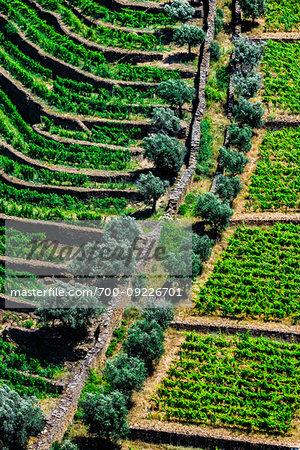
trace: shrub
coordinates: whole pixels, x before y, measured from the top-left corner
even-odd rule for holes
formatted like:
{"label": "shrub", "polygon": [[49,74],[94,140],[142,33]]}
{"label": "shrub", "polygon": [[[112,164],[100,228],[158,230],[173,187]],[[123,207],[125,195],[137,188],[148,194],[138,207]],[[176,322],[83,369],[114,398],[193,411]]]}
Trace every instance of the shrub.
{"label": "shrub", "polygon": [[185,204],[183,204],[179,207],[178,212],[179,215],[184,215],[188,213],[190,210],[190,209],[189,205]]}
{"label": "shrub", "polygon": [[215,40],[214,39],[211,43],[209,48],[211,57],[213,60],[218,61],[221,55],[221,51],[219,43]]}
{"label": "shrub", "polygon": [[185,153],[185,148],[181,142],[162,133],[158,133],[144,139],[143,144],[145,149],[144,152],[144,157],[150,160],[155,166],[157,168],[162,171],[166,171],[177,174],[180,170],[182,166],[183,162],[183,158]]}
{"label": "shrub", "polygon": [[167,329],[174,318],[174,312],[171,306],[162,301],[160,303],[152,301],[148,301],[147,308],[143,310],[143,317],[150,323],[153,319],[160,325],[163,330]]}
{"label": "shrub", "polygon": [[249,160],[248,159],[242,152],[236,152],[232,150],[225,147],[221,147],[223,148],[220,148],[220,162],[223,167],[233,175],[237,174],[241,174],[243,171],[245,166]]}
{"label": "shrub", "polygon": [[79,401],[79,406],[83,409],[82,420],[88,426],[91,433],[94,433],[104,438],[109,438],[115,440],[122,438],[127,438],[129,431],[126,420],[128,412],[125,399],[122,393],[118,391],[115,391],[109,394],[99,393],[93,394],[87,393],[85,397]]}
{"label": "shrub", "polygon": [[221,9],[217,8],[215,18],[215,36],[217,36],[220,32],[223,26],[223,23],[224,13]]}
{"label": "shrub", "polygon": [[175,29],[173,38],[176,44],[180,46],[188,45],[188,51],[190,55],[191,53],[191,47],[193,47],[199,45],[203,43],[205,39],[205,34],[203,30],[197,26],[185,25],[183,25],[179,28]]}
{"label": "shrub", "polygon": [[252,130],[250,126],[249,125],[245,125],[242,127],[235,123],[228,128],[229,134],[229,139],[228,137],[229,143],[230,145],[237,148],[245,153],[251,150],[252,145],[251,142],[252,134]]}
{"label": "shrub", "polygon": [[262,86],[262,76],[260,73],[253,71],[248,71],[244,72],[240,71],[236,72],[233,77],[233,82],[235,86],[235,91],[237,95],[242,97],[248,99],[255,96],[257,92]]}
{"label": "shrub", "polygon": [[182,117],[182,105],[185,103],[190,103],[195,96],[196,91],[194,87],[190,87],[186,82],[178,80],[168,80],[160,83],[157,89],[157,94],[163,99],[169,102],[171,106],[177,105],[179,109],[179,116]]}
{"label": "shrub", "polygon": [[197,199],[197,194],[193,193],[188,193],[185,197],[185,202],[189,205],[195,203],[195,202]]}
{"label": "shrub", "polygon": [[250,100],[244,99],[246,98],[241,97],[237,105],[234,106],[234,112],[233,110],[234,118],[239,121],[243,124],[247,124],[252,127],[257,128],[263,126],[263,121],[262,119],[265,111],[261,105],[261,101],[256,103]]}
{"label": "shrub", "polygon": [[140,360],[144,361],[148,371],[151,372],[155,363],[159,360],[164,351],[163,342],[163,331],[159,324],[154,319],[150,322],[144,320],[140,320],[133,324],[128,333],[128,337],[124,344],[124,348],[128,355],[139,358]]}
{"label": "shrub", "polygon": [[246,18],[247,17],[251,17],[253,20],[259,18],[260,16],[265,14],[266,10],[266,0],[239,0],[240,6],[242,11]]}
{"label": "shrub", "polygon": [[227,203],[223,203],[222,200],[217,197],[211,193],[207,193],[199,197],[195,210],[196,215],[200,216],[206,222],[217,230],[221,230],[225,229],[228,225],[231,217],[233,213],[233,211]]}
{"label": "shrub", "polygon": [[255,43],[250,41],[248,37],[240,37],[234,41],[235,50],[234,63],[240,65],[242,70],[251,70],[256,67],[257,67],[262,57],[265,44],[264,42],[260,43]]}
{"label": "shrub", "polygon": [[36,436],[42,429],[44,425],[44,421],[42,412],[35,399],[29,398],[22,398],[16,391],[12,390],[6,385],[0,385],[0,440],[4,445],[4,447],[8,447],[12,449],[21,446],[25,446],[30,436]]}
{"label": "shrub", "polygon": [[143,361],[135,357],[129,356],[124,353],[118,355],[107,361],[103,372],[104,378],[109,384],[112,390],[120,391],[129,401],[131,399],[132,391],[134,390],[138,391],[142,386],[147,375],[147,371]]}
{"label": "shrub", "polygon": [[164,12],[170,16],[172,20],[176,21],[185,22],[189,20],[193,17],[195,9],[191,6],[189,2],[185,1],[178,0],[174,0],[171,4],[171,5],[168,4],[164,6]]}
{"label": "shrub", "polygon": [[180,131],[182,127],[181,126],[180,120],[174,113],[171,109],[167,108],[155,108],[152,117],[151,121],[154,125],[158,131],[164,131],[173,136],[176,136]]}
{"label": "shrub", "polygon": [[211,250],[214,244],[214,241],[210,239],[207,235],[201,236],[199,236],[194,233],[193,232],[192,241],[192,245],[193,251],[200,259],[200,260],[204,262],[208,260],[211,252]]}
{"label": "shrub", "polygon": [[231,201],[238,195],[241,190],[242,186],[241,183],[241,179],[238,177],[231,177],[225,176],[222,174],[217,177],[216,184],[216,193],[223,201],[226,200]]}

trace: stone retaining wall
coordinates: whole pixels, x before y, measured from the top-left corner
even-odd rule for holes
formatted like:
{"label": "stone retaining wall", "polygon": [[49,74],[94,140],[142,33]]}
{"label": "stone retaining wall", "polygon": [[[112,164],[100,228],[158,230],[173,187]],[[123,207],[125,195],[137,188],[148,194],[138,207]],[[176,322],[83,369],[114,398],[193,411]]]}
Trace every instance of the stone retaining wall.
{"label": "stone retaining wall", "polygon": [[16,271],[29,272],[35,274],[39,276],[65,276],[67,270],[67,266],[61,263],[37,260],[30,259],[16,258],[0,255],[0,265],[7,267]]}
{"label": "stone retaining wall", "polygon": [[[27,39],[24,33],[20,31],[11,38],[12,42],[16,44],[23,53],[38,62],[42,62],[42,65],[52,71],[54,76],[71,79],[78,82],[84,82],[92,84],[96,88],[103,88],[111,91],[114,86],[130,87],[145,91],[157,85],[157,83],[136,82],[128,81],[104,79],[75,67],[46,53],[38,46]],[[0,31],[6,36],[7,34],[5,27],[10,20],[2,14],[0,14]]]}
{"label": "stone retaining wall", "polygon": [[114,299],[113,303],[107,310],[106,314],[101,318],[100,326],[104,331],[98,338],[96,343],[86,356],[73,376],[66,389],[57,407],[53,412],[45,427],[35,440],[33,444],[29,446],[29,450],[49,450],[54,442],[62,439],[67,428],[72,423],[74,415],[77,409],[78,400],[90,374],[90,369],[95,369],[98,367],[103,350],[112,336],[113,331],[120,318],[120,313],[116,309],[120,301],[120,297]]}
{"label": "stone retaining wall", "polygon": [[288,331],[272,330],[258,327],[251,325],[252,326],[227,325],[198,323],[192,322],[194,323],[182,322],[176,321],[171,324],[172,328],[182,331],[193,331],[206,334],[217,333],[221,333],[227,335],[233,335],[239,333],[245,334],[249,332],[249,336],[258,337],[262,336],[268,338],[272,338],[287,341],[287,342],[300,343],[300,332],[294,331]]}
{"label": "stone retaining wall", "polygon": [[84,201],[93,198],[98,198],[102,199],[109,198],[118,198],[122,197],[129,201],[134,202],[141,200],[141,196],[137,190],[123,189],[109,189],[103,188],[103,189],[79,187],[67,186],[61,186],[41,184],[36,184],[25,181],[6,174],[0,168],[0,179],[5,184],[20,190],[21,189],[26,189],[44,194],[51,194],[64,195],[68,194],[76,197]]}
{"label": "stone retaining wall", "polygon": [[70,245],[74,245],[74,236],[76,236],[76,245],[79,246],[87,242],[95,240],[99,241],[99,235],[102,235],[102,230],[98,228],[93,228],[81,225],[81,226],[72,225],[65,222],[53,221],[48,221],[29,219],[21,218],[0,214],[0,226],[4,226],[8,223],[8,226],[27,233],[45,233],[48,240],[55,241],[59,240],[59,244]]}
{"label": "stone retaining wall", "polygon": [[300,213],[274,213],[264,212],[262,213],[246,213],[237,215],[232,219],[230,221],[229,226],[235,227],[239,225],[245,224],[245,226],[271,226],[277,223],[286,223],[286,224],[290,223],[299,224],[300,222]]}
{"label": "stone retaining wall", "polygon": [[125,172],[85,169],[79,169],[65,166],[53,165],[48,165],[37,160],[31,158],[16,150],[10,145],[0,141],[0,153],[21,164],[25,164],[38,170],[44,169],[49,171],[73,174],[80,174],[87,175],[92,182],[105,183],[109,181],[115,182],[119,181],[134,182],[141,174],[145,174],[149,172],[149,169],[137,170],[133,172]]}
{"label": "stone retaining wall", "polygon": [[117,62],[120,58],[123,62],[138,63],[162,60],[164,56],[163,52],[149,51],[130,50],[130,52],[127,50],[122,48],[106,47],[86,39],[72,32],[63,22],[60,16],[56,13],[45,9],[33,0],[25,0],[28,5],[38,11],[39,17],[50,25],[60,34],[65,35],[78,45],[84,45],[84,47],[96,52],[103,53],[107,62]]}
{"label": "stone retaining wall", "polygon": [[204,5],[208,10],[204,24],[204,28],[206,32],[206,38],[204,43],[201,47],[199,61],[197,80],[198,80],[197,98],[196,102],[197,106],[192,120],[190,138],[188,167],[184,172],[179,180],[176,184],[174,189],[171,193],[166,214],[168,216],[172,216],[176,214],[192,184],[195,172],[197,161],[197,156],[199,151],[201,131],[201,123],[205,110],[206,104],[205,93],[205,89],[210,63],[210,52],[209,50],[210,44],[214,37],[214,33],[215,29],[214,24],[216,9],[215,0],[209,0],[208,5]]}
{"label": "stone retaining wall", "polygon": [[184,433],[161,430],[150,428],[143,428],[131,427],[130,439],[156,444],[166,444],[178,446],[201,448],[219,448],[231,450],[292,450],[292,447],[278,444],[269,444],[262,442],[252,442],[245,439],[228,438],[224,438],[217,436],[213,436],[213,433],[208,433],[204,435],[194,434],[188,431]]}

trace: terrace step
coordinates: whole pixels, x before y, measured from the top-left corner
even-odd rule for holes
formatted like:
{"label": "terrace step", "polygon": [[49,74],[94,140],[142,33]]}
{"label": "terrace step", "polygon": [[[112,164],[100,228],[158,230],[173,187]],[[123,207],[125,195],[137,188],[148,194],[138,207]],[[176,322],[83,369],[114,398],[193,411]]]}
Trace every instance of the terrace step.
{"label": "terrace step", "polygon": [[143,35],[147,34],[156,36],[157,37],[162,36],[165,44],[171,42],[173,35],[173,30],[172,26],[164,27],[163,26],[151,29],[147,28],[148,29],[141,29],[129,27],[122,26],[117,24],[113,24],[96,19],[92,17],[88,16],[81,10],[77,7],[72,5],[69,0],[64,0],[64,5],[71,9],[71,10],[77,17],[81,18],[84,23],[88,26],[105,26],[111,29],[117,29],[123,31],[129,31],[133,32],[138,35]]}
{"label": "terrace step", "polygon": [[[103,88],[111,91],[115,86],[126,87],[130,87],[134,89],[138,89],[142,91],[146,91],[158,85],[158,83],[137,82],[117,80],[102,78],[84,71],[68,63],[62,61],[46,53],[38,46],[26,38],[25,34],[21,31],[18,31],[14,37],[16,44],[23,53],[41,64],[45,67],[51,70],[54,76],[59,76],[62,78],[67,78],[79,82],[89,83],[96,88]],[[6,35],[6,26],[10,21],[6,16],[0,13],[0,31]]]}
{"label": "terrace step", "polygon": [[50,165],[31,158],[27,156],[15,149],[10,145],[6,143],[0,141],[0,153],[11,158],[13,160],[21,164],[25,164],[36,169],[45,169],[51,171],[73,174],[78,174],[87,175],[91,181],[101,183],[105,183],[109,181],[113,182],[122,181],[133,181],[137,179],[141,174],[148,173],[150,169],[145,169],[137,170],[133,172],[111,171],[87,169],[80,169],[71,167],[56,165]]}
{"label": "terrace step", "polygon": [[[140,147],[124,147],[108,144],[103,144],[89,141],[81,140],[75,140],[70,138],[66,138],[55,135],[41,129],[41,124],[34,124],[33,129],[39,134],[43,136],[48,139],[54,140],[54,141],[66,144],[74,145],[75,144],[86,146],[104,148],[112,149],[117,150],[122,150],[126,148],[130,150],[131,155],[134,156],[141,157],[143,153],[143,149]],[[90,131],[86,126],[86,128],[90,133]]]}
{"label": "terrace step", "polygon": [[69,194],[82,200],[86,200],[94,198],[98,198],[102,199],[109,198],[116,198],[123,197],[127,200],[134,202],[141,200],[139,192],[135,190],[126,189],[109,189],[103,188],[103,189],[79,187],[67,186],[61,186],[41,184],[36,184],[22,180],[6,174],[0,168],[0,180],[4,182],[4,183],[17,189],[26,189],[45,194],[51,194],[64,195]]}
{"label": "terrace step", "polygon": [[164,56],[163,52],[153,51],[146,51],[131,49],[133,50],[124,49],[116,47],[107,47],[88,40],[72,32],[63,22],[61,17],[56,12],[48,11],[41,6],[34,0],[22,0],[26,3],[38,11],[40,17],[52,26],[59,33],[67,36],[75,43],[79,45],[83,45],[93,51],[102,52],[108,61],[113,62],[118,62],[121,58],[123,62],[128,62],[133,63],[162,60]]}

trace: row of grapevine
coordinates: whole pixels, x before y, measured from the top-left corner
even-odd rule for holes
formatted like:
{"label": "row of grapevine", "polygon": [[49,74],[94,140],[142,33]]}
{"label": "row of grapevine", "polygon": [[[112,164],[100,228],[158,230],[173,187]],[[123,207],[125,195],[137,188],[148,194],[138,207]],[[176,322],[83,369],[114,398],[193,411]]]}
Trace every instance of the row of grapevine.
{"label": "row of grapevine", "polygon": [[300,209],[300,173],[299,169],[300,153],[300,127],[296,129],[292,128],[285,128],[281,130],[273,131],[267,131],[260,145],[260,158],[257,164],[255,173],[251,178],[251,183],[249,187],[249,195],[246,207],[256,210],[266,211],[275,210],[283,210],[288,211]]}
{"label": "row of grapevine", "polygon": [[217,263],[209,280],[200,290],[197,300],[196,309],[202,314],[217,315],[223,317],[238,319],[246,318],[261,319],[266,321],[287,319],[295,323],[299,321],[300,302],[299,289],[300,272],[299,237],[300,227],[292,224],[277,224],[265,230],[257,228],[238,228],[234,235],[230,240],[226,251]]}
{"label": "row of grapevine", "polygon": [[154,416],[159,411],[165,420],[176,421],[217,426],[225,426],[244,431],[261,431],[271,434],[284,434],[291,429],[291,424],[299,405],[299,384],[300,378],[299,345],[274,342],[264,338],[251,338],[247,335],[240,335],[230,338],[219,335],[218,337],[198,335],[194,333],[187,333],[186,338],[180,350],[180,358],[173,362],[167,376],[162,382],[153,398]]}

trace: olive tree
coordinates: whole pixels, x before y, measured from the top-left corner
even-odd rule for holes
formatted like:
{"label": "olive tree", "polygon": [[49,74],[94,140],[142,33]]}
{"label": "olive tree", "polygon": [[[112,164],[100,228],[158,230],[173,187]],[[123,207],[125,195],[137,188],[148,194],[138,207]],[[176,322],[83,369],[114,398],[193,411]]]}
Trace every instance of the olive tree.
{"label": "olive tree", "polygon": [[160,325],[163,330],[167,329],[174,318],[174,312],[171,304],[167,303],[163,300],[159,302],[151,299],[148,299],[146,306],[142,313],[144,318],[150,323],[153,319]]}
{"label": "olive tree", "polygon": [[188,51],[190,55],[191,53],[191,48],[195,46],[197,46],[203,43],[205,39],[205,32],[200,28],[196,26],[190,25],[183,25],[179,28],[176,28],[174,32],[173,38],[176,44],[180,46],[188,45]]}
{"label": "olive tree", "polygon": [[126,401],[123,394],[118,391],[113,391],[112,393],[106,394],[102,392],[93,394],[87,393],[84,398],[79,401],[79,405],[83,412],[82,417],[83,423],[87,425],[91,433],[94,433],[101,437],[116,440],[127,437],[129,433],[129,429],[127,423],[127,419],[128,411],[126,405]]}
{"label": "olive tree", "polygon": [[147,376],[147,371],[144,362],[136,357],[130,356],[125,353],[121,353],[108,360],[103,371],[104,378],[109,384],[112,390],[116,390],[122,392],[125,397],[130,401],[133,390],[140,390]]}
{"label": "olive tree", "polygon": [[184,103],[190,103],[195,96],[196,91],[194,87],[189,86],[186,82],[179,80],[168,80],[160,83],[157,89],[157,94],[163,99],[170,103],[171,106],[178,106],[179,110],[179,116],[182,117],[182,107]]}
{"label": "olive tree", "polygon": [[233,210],[230,208],[229,204],[224,202],[219,198],[212,193],[207,193],[203,195],[199,195],[198,201],[195,210],[196,215],[200,216],[202,219],[217,230],[223,230],[228,226],[230,219],[233,214]]}
{"label": "olive tree", "polygon": [[163,330],[159,324],[154,320],[149,321],[145,320],[139,320],[131,326],[128,332],[128,337],[124,344],[124,348],[129,356],[136,357],[143,361],[149,373],[151,372],[155,363],[159,360],[164,351],[163,340]]}
{"label": "olive tree", "polygon": [[192,244],[193,252],[199,257],[202,262],[204,262],[208,260],[211,253],[212,248],[215,242],[206,235],[200,236],[196,235],[198,234],[193,233],[192,240]]}
{"label": "olive tree", "polygon": [[233,175],[242,173],[246,164],[247,164],[249,160],[248,159],[244,154],[243,152],[236,152],[230,149],[225,147],[221,147],[220,150],[220,164],[229,172]]}
{"label": "olive tree", "polygon": [[245,17],[251,17],[253,21],[266,13],[266,0],[239,0],[239,3],[242,11]]}
{"label": "olive tree", "polygon": [[185,153],[185,148],[183,144],[178,140],[172,137],[170,137],[162,133],[158,133],[158,134],[145,138],[143,142],[144,150],[144,157],[153,162],[156,168],[164,172],[167,171],[176,174],[179,172],[182,166]]}
{"label": "olive tree", "polygon": [[159,107],[154,109],[151,120],[151,122],[155,127],[159,131],[166,132],[172,136],[176,136],[180,131],[182,127],[181,126],[180,120],[171,109],[167,108]]}
{"label": "olive tree", "polygon": [[240,66],[242,70],[251,70],[256,67],[257,67],[262,57],[265,45],[265,42],[257,43],[252,42],[247,36],[245,37],[240,37],[234,41],[234,48],[235,46],[234,55],[234,60],[235,64]]}
{"label": "olive tree", "polygon": [[242,71],[237,71],[233,76],[233,81],[235,89],[235,93],[240,97],[247,99],[255,96],[258,91],[262,86],[262,75],[258,72],[253,70],[252,71],[248,71],[244,72]]}
{"label": "olive tree", "polygon": [[136,186],[141,196],[142,196],[146,203],[152,203],[152,215],[156,209],[156,204],[159,198],[165,193],[168,186],[170,182],[161,180],[160,178],[155,176],[150,172],[149,174],[141,174],[137,182]]}
{"label": "olive tree", "polygon": [[229,133],[228,140],[230,145],[246,153],[251,150],[252,146],[251,142],[252,134],[252,129],[249,125],[239,126],[238,124],[234,123],[228,128]]}
{"label": "olive tree", "polygon": [[221,174],[217,177],[216,184],[216,193],[223,201],[226,200],[231,201],[238,195],[241,190],[242,186],[240,177],[231,177],[225,176]]}
{"label": "olive tree", "polygon": [[42,430],[44,423],[43,413],[36,400],[32,398],[23,398],[15,391],[9,388],[7,385],[1,384],[0,387],[0,444],[2,443],[4,447],[13,449],[14,448],[24,447],[31,436],[35,436]]}
{"label": "olive tree", "polygon": [[264,109],[262,106],[261,102],[255,102],[251,100],[248,100],[240,96],[239,102],[234,107],[233,113],[235,120],[243,124],[247,124],[253,128],[257,128],[263,126],[263,121]]}
{"label": "olive tree", "polygon": [[192,18],[194,14],[195,10],[190,4],[188,1],[175,0],[170,4],[171,5],[167,4],[164,6],[164,12],[170,16],[174,21],[185,22],[186,22]]}

